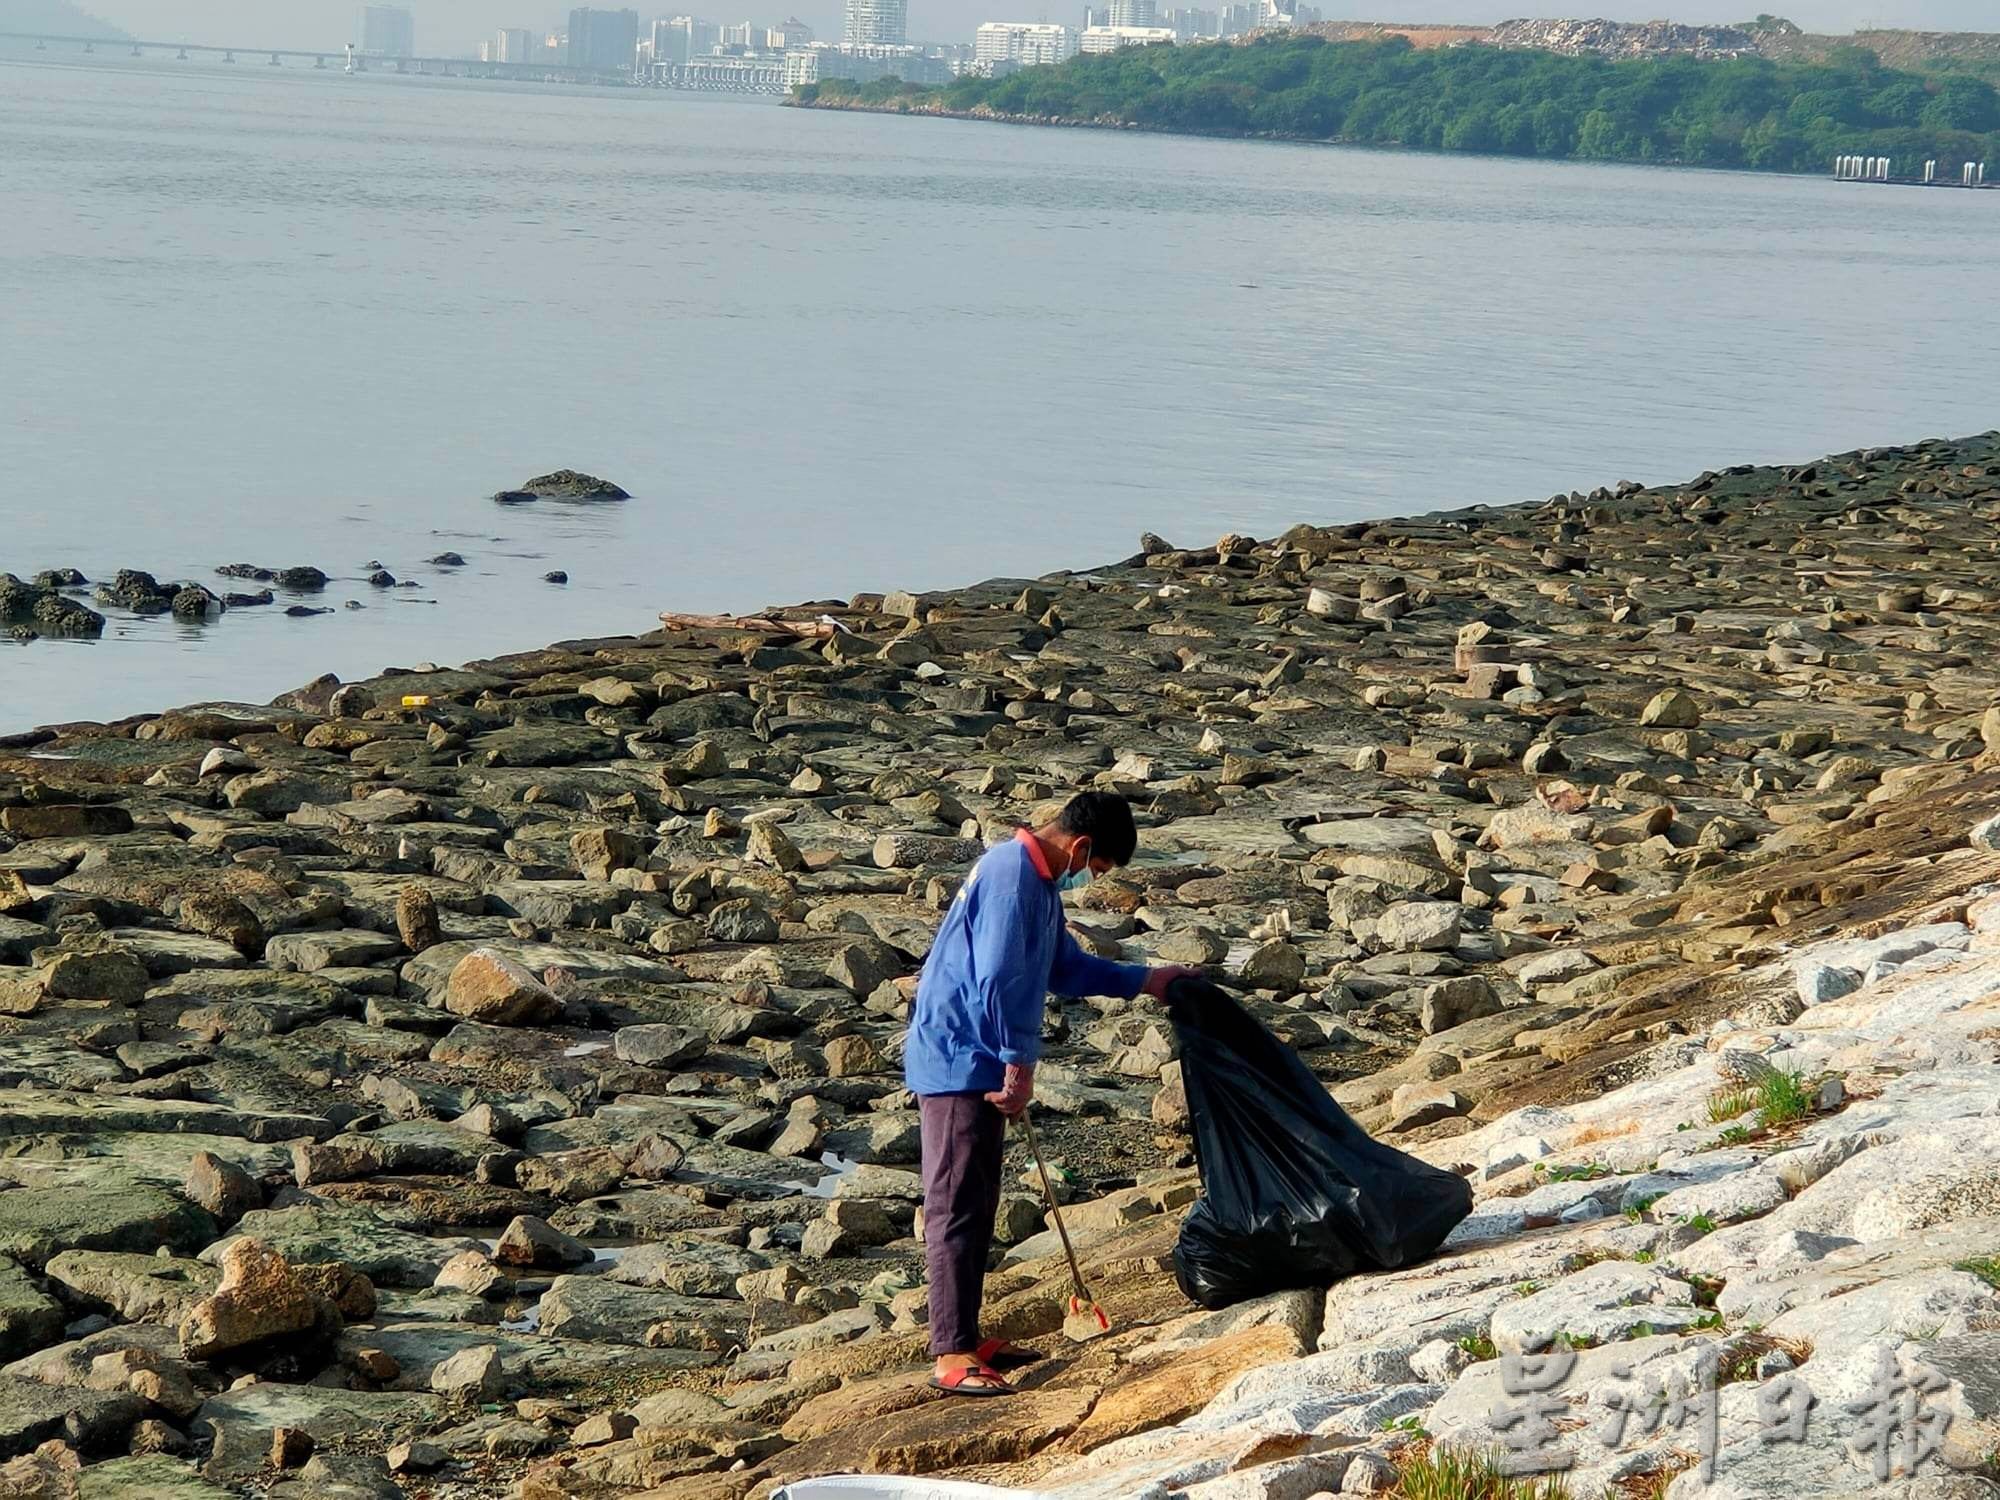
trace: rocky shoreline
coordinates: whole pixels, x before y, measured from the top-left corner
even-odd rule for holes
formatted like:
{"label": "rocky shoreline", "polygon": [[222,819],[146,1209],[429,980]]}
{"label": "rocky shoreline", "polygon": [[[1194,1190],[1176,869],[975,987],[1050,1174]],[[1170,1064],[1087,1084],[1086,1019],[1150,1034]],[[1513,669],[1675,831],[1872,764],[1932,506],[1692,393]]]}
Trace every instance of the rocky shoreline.
{"label": "rocky shoreline", "polygon": [[[1497,507],[1143,550],[1111,567],[925,594],[873,595],[343,684],[0,742],[0,1496],[761,1498],[792,1478],[855,1470],[979,1479],[1070,1500],[1287,1500],[1415,1487],[1455,1448],[1503,1453],[1526,1434],[1505,1408],[1532,1399],[1574,1496],[2000,1495],[2000,591],[1988,577],[2000,511],[2000,433]],[[1181,1297],[1167,1265],[1180,1212],[1198,1191],[1171,1029],[1149,1001],[1050,1004],[1037,1116],[1112,1334],[1066,1337],[1067,1270],[1026,1175],[1005,1198],[988,1327],[1047,1353],[1007,1403],[948,1401],[925,1389],[914,1109],[898,1077],[902,1020],[938,916],[983,845],[1083,786],[1128,794],[1142,823],[1140,863],[1083,893],[1073,927],[1095,952],[1208,967],[1297,1050],[1369,1130],[1474,1182],[1476,1210],[1431,1263],[1205,1313]],[[1867,1403],[1889,1370],[1942,1421],[1935,1455],[1881,1431]]]}
{"label": "rocky shoreline", "polygon": [[1189,136],[1208,136],[1219,139],[1260,139],[1305,144],[1358,146],[1366,143],[1331,137],[1244,131],[1210,131],[1152,126],[1107,114],[1090,117],[1048,116],[997,110],[983,104],[970,109],[953,109],[938,103],[904,96],[871,102],[857,96],[816,94],[806,99],[792,94],[780,101],[784,107],[821,110],[901,115],[1050,128],[1107,130]]}

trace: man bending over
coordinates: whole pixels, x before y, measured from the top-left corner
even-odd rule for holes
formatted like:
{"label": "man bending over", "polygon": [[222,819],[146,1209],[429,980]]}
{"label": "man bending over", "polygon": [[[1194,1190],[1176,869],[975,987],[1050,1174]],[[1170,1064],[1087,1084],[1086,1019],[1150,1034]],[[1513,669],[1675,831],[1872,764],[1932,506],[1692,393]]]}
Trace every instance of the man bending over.
{"label": "man bending over", "polygon": [[983,1281],[999,1200],[1005,1122],[1029,1106],[1040,1047],[1045,996],[1162,996],[1170,981],[1197,970],[1119,964],[1085,954],[1065,926],[1060,895],[1132,860],[1138,836],[1124,798],[1092,791],[1071,799],[1055,820],[988,851],[974,868],[941,926],[922,971],[905,1046],[905,1083],[919,1097],[933,1386],[956,1396],[1001,1396],[1013,1391],[1003,1373],[1037,1357],[997,1339],[981,1341],[978,1324]]}

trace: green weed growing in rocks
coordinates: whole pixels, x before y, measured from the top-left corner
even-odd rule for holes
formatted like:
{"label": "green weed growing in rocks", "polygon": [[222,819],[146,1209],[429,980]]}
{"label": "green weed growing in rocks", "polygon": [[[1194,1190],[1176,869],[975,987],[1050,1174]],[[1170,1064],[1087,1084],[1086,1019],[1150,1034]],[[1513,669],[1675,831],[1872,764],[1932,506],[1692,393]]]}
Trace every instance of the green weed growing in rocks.
{"label": "green weed growing in rocks", "polygon": [[1663,1194],[1643,1195],[1624,1210],[1624,1216],[1632,1222],[1637,1223],[1642,1221],[1645,1215]]}
{"label": "green weed growing in rocks", "polygon": [[1976,1257],[1956,1262],[1954,1269],[1969,1273],[1978,1277],[2000,1291],[2000,1257]]}
{"label": "green weed growing in rocks", "polygon": [[1398,1480],[1391,1494],[1394,1500],[1574,1500],[1566,1482],[1558,1475],[1515,1477],[1500,1469],[1496,1456],[1425,1444],[1406,1453],[1398,1462]]}
{"label": "green weed growing in rocks", "polygon": [[1598,1247],[1580,1251],[1568,1257],[1564,1264],[1565,1273],[1573,1273],[1607,1261],[1628,1261],[1632,1258],[1627,1252],[1605,1247]]}
{"label": "green weed growing in rocks", "polygon": [[1491,1338],[1485,1335],[1465,1335],[1456,1340],[1457,1347],[1472,1357],[1475,1362],[1483,1362],[1492,1360],[1498,1357],[1499,1352]]}
{"label": "green weed growing in rocks", "polygon": [[1758,1094],[1748,1088],[1718,1089],[1709,1095],[1706,1104],[1707,1116],[1710,1123],[1719,1124],[1743,1114],[1758,1104]]}
{"label": "green weed growing in rocks", "polygon": [[1717,1146],[1732,1146],[1745,1143],[1752,1138],[1752,1130],[1739,1124],[1731,1126],[1719,1133],[1716,1142]]}
{"label": "green weed growing in rocks", "polygon": [[1807,1118],[1812,1113],[1812,1101],[1802,1074],[1795,1072],[1775,1072],[1763,1078],[1757,1089],[1760,1123],[1766,1128],[1773,1128]]}
{"label": "green weed growing in rocks", "polygon": [[1537,1177],[1550,1183],[1573,1181],[1591,1181],[1612,1175],[1612,1168],[1606,1163],[1593,1161],[1579,1164],[1563,1165],[1549,1168],[1537,1162],[1533,1169]]}
{"label": "green weed growing in rocks", "polygon": [[1702,1236],[1715,1232],[1719,1226],[1708,1214],[1698,1214],[1683,1216],[1679,1221],[1680,1225],[1693,1230]]}
{"label": "green weed growing in rocks", "polygon": [[1746,1341],[1719,1362],[1716,1378],[1719,1385],[1746,1383],[1757,1379],[1757,1367],[1764,1351],[1757,1341]]}
{"label": "green weed growing in rocks", "polygon": [[1810,1357],[1813,1348],[1808,1341],[1762,1333],[1760,1325],[1750,1325],[1726,1344],[1717,1368],[1717,1384],[1722,1385],[1760,1382],[1759,1365],[1765,1356],[1775,1351],[1782,1351],[1790,1357],[1795,1367],[1804,1364]]}

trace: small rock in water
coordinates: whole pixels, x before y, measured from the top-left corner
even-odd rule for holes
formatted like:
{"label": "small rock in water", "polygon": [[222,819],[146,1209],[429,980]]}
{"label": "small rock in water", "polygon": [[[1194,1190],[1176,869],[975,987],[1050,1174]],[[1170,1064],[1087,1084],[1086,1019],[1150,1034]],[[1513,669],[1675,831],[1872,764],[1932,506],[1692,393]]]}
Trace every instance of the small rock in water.
{"label": "small rock in water", "polygon": [[553,570],[543,575],[543,581],[553,584],[566,584],[569,580],[568,572],[561,570]]}
{"label": "small rock in water", "polygon": [[222,611],[222,600],[202,586],[190,583],[179,588],[173,596],[170,609],[177,618],[188,619],[202,619]]}
{"label": "small rock in water", "polygon": [[591,1262],[594,1253],[575,1239],[554,1229],[541,1219],[530,1215],[521,1215],[511,1221],[497,1242],[493,1258],[503,1264],[532,1268],[559,1269]]}
{"label": "small rock in water", "polygon": [[300,605],[291,605],[284,611],[287,616],[297,618],[302,618],[326,614],[334,612],[329,608]]}
{"label": "small rock in water", "polygon": [[433,566],[452,568],[462,567],[466,565],[465,559],[458,553],[451,551],[446,551],[427,560]]}
{"label": "small rock in water", "polygon": [[393,574],[384,569],[379,569],[369,574],[367,581],[372,587],[385,588],[397,586],[397,581]]}
{"label": "small rock in water", "polygon": [[630,498],[628,492],[615,484],[595,476],[566,468],[530,479],[517,489],[499,491],[492,497],[495,501],[505,504],[527,503],[542,499],[593,501],[620,501]]}

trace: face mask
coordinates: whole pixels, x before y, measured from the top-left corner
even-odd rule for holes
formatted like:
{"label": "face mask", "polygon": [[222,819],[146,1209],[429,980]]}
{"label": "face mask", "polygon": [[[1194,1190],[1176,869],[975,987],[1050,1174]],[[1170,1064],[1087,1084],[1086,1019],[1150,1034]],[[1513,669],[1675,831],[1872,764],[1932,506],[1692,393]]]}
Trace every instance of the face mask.
{"label": "face mask", "polygon": [[1080,868],[1064,872],[1057,882],[1060,891],[1072,891],[1079,890],[1087,886],[1093,878],[1093,872],[1090,867],[1089,855],[1086,851]]}

